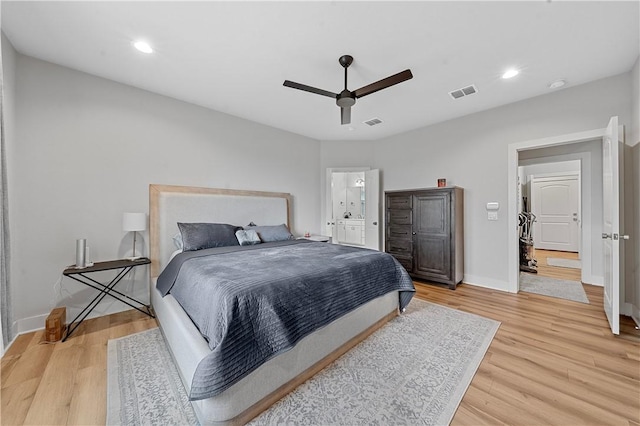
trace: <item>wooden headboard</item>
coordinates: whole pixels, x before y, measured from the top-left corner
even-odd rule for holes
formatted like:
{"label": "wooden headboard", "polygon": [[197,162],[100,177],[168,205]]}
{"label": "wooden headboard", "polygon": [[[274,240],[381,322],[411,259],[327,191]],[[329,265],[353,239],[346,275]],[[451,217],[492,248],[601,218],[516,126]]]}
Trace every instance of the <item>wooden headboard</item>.
{"label": "wooden headboard", "polygon": [[291,195],[286,193],[179,186],[150,184],[149,190],[150,242],[151,278],[157,277],[168,262],[171,255],[176,249],[172,238],[179,233],[177,222],[204,222],[227,223],[244,227],[251,222],[260,225],[276,225],[284,223],[291,229]]}

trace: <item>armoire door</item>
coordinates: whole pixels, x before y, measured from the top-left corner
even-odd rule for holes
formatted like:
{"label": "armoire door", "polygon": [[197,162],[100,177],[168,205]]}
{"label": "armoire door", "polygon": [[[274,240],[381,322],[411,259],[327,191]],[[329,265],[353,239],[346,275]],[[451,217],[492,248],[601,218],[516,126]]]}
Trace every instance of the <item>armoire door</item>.
{"label": "armoire door", "polygon": [[427,278],[433,278],[447,281],[451,279],[451,240],[450,236],[451,218],[451,191],[414,195],[413,208],[414,273]]}

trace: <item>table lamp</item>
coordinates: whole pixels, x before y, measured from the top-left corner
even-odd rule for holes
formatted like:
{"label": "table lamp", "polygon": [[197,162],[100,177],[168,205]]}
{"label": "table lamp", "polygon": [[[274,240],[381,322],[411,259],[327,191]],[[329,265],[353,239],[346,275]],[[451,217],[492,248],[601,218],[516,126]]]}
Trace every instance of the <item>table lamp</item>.
{"label": "table lamp", "polygon": [[146,223],[147,221],[145,213],[123,213],[123,230],[127,232],[134,232],[133,245],[133,256],[129,259],[134,260],[142,256],[136,256],[136,252],[135,248],[136,244],[136,239],[137,231],[142,231],[146,230]]}

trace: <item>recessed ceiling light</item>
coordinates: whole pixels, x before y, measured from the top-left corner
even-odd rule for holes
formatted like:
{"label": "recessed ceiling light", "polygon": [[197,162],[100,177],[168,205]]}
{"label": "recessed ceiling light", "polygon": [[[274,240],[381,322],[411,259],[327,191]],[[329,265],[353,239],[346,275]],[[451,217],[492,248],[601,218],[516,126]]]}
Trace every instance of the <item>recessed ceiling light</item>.
{"label": "recessed ceiling light", "polygon": [[502,76],[503,79],[509,79],[514,77],[519,74],[519,71],[515,69],[510,69],[506,71]]}
{"label": "recessed ceiling light", "polygon": [[153,52],[153,50],[150,45],[146,42],[140,40],[133,43],[134,47],[141,52],[146,53],[148,54]]}
{"label": "recessed ceiling light", "polygon": [[556,89],[561,87],[565,85],[566,84],[566,80],[562,79],[561,79],[554,81],[547,86],[551,89]]}

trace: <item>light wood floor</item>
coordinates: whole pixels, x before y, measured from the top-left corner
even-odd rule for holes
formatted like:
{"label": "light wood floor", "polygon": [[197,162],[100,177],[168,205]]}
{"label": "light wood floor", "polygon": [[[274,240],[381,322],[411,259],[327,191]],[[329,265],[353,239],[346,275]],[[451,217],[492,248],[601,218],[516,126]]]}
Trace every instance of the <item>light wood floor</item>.
{"label": "light wood floor", "polygon": [[[418,298],[501,321],[501,325],[457,411],[452,423],[456,425],[508,424],[517,425],[555,424],[560,425],[592,424],[597,425],[640,425],[640,343],[615,337],[610,334],[602,307],[602,288],[585,285],[590,305],[526,293],[511,294],[462,284],[454,291],[441,286],[416,283]],[[40,344],[42,332],[26,334],[19,337],[2,359],[1,408],[1,424],[104,424],[106,417],[106,349],[108,340],[154,327],[156,322],[135,310],[87,321],[66,343]]]}
{"label": "light wood floor", "polygon": [[553,278],[576,281],[581,281],[581,270],[579,269],[561,267],[549,266],[546,259],[551,258],[578,259],[578,253],[548,250],[536,249],[535,252],[535,257],[537,261],[537,275]]}

